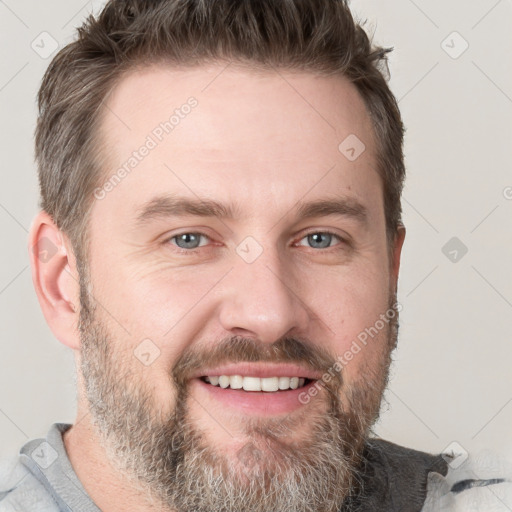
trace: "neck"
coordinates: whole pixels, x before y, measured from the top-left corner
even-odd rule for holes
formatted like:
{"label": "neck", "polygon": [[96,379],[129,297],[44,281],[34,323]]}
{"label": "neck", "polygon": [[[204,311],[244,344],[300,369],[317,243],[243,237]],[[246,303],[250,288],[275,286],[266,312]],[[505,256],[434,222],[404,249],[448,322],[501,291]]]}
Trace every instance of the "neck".
{"label": "neck", "polygon": [[90,421],[90,413],[79,409],[76,423],[63,434],[63,442],[73,469],[93,502],[103,512],[115,512],[121,510],[125,512],[174,512],[173,510],[151,501],[148,496],[127,479],[109,460],[100,440],[100,434]]}

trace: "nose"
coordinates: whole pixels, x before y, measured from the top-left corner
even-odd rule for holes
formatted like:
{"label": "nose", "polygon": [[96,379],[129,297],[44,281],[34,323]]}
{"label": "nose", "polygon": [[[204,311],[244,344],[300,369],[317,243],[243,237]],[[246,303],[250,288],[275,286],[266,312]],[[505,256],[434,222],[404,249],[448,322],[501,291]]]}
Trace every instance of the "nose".
{"label": "nose", "polygon": [[309,308],[302,299],[297,279],[293,278],[291,270],[276,257],[264,256],[266,250],[256,261],[249,263],[240,258],[235,262],[235,266],[224,283],[222,301],[219,318],[223,328],[232,334],[247,337],[253,337],[264,343],[271,343],[285,336],[304,331],[308,324],[310,314]]}

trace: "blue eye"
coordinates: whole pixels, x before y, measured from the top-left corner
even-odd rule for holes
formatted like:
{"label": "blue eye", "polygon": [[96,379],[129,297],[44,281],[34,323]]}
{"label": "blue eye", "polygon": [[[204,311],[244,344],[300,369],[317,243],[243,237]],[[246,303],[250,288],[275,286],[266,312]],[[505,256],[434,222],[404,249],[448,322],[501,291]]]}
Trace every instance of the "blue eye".
{"label": "blue eye", "polygon": [[200,233],[182,233],[171,238],[170,241],[175,241],[175,245],[182,249],[194,249],[205,244],[201,244],[201,238],[207,238],[206,236]]}
{"label": "blue eye", "polygon": [[[343,242],[339,235],[325,231],[319,232],[312,232],[301,239],[297,245],[308,246],[315,249],[326,249],[331,247],[337,245],[336,240],[339,242]],[[201,233],[195,232],[185,232],[174,236],[167,240],[180,249],[187,251],[187,250],[191,251],[207,244],[209,240],[209,237]]]}
{"label": "blue eye", "polygon": [[[332,247],[331,242],[335,239],[342,240],[338,236],[333,233],[327,232],[314,232],[316,233],[311,233],[303,238],[302,240],[306,240],[310,247],[315,248],[322,249]],[[301,246],[305,244],[300,243]]]}

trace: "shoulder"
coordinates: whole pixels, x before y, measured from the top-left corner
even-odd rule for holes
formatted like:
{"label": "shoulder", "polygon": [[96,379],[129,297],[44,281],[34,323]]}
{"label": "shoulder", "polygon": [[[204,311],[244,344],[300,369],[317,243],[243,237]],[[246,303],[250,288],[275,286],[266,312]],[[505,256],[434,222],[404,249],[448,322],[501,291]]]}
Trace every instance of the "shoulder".
{"label": "shoulder", "polygon": [[20,461],[19,456],[14,458],[0,461],[0,512],[18,512],[23,510],[25,512],[58,512],[59,509],[51,496],[37,479]]}
{"label": "shoulder", "polygon": [[448,466],[446,461],[440,454],[433,454],[404,446],[379,438],[372,438],[367,441],[367,454],[371,454],[372,458],[379,461],[379,463],[389,466],[393,469],[397,470],[401,473],[407,474],[410,468],[419,468],[422,470],[435,471],[444,474],[448,472]]}
{"label": "shoulder", "polygon": [[357,475],[357,490],[355,495],[349,499],[350,510],[378,510],[387,511],[406,510],[412,512],[420,512],[425,501],[428,473],[435,472],[445,476],[448,471],[448,465],[441,455],[436,455],[399,445],[380,438],[369,438],[366,443],[362,456],[362,464]]}
{"label": "shoulder", "polygon": [[449,467],[449,471],[445,477],[436,473],[429,474],[427,498],[422,512],[432,512],[440,510],[446,510],[452,512],[475,512],[484,510],[488,512],[510,512],[512,508],[512,459],[504,455],[498,454],[489,450],[483,450],[474,454],[468,455],[463,462],[457,457],[445,454]]}

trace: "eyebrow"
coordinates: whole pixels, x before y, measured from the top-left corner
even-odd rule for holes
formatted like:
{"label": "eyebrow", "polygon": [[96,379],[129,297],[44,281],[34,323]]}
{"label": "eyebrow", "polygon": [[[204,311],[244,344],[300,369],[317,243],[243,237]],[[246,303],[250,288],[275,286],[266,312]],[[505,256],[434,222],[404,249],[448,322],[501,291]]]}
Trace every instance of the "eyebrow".
{"label": "eyebrow", "polygon": [[175,216],[187,216],[214,217],[232,219],[237,216],[238,210],[235,206],[229,205],[225,205],[216,201],[207,199],[193,199],[185,197],[165,195],[156,197],[146,203],[140,208],[137,217],[137,224],[144,224],[150,221]]}
{"label": "eyebrow", "polygon": [[[176,216],[216,217],[220,219],[233,219],[242,217],[239,206],[234,204],[225,204],[209,199],[191,198],[180,196],[165,195],[156,197],[142,205],[136,218],[137,224],[142,225],[146,224],[153,220],[163,219]],[[295,205],[297,220],[315,217],[333,216],[348,217],[363,223],[367,222],[367,208],[358,201],[352,198],[341,197],[332,199],[325,199],[307,202],[299,202]]]}
{"label": "eyebrow", "polygon": [[305,218],[320,217],[334,215],[352,218],[362,223],[366,223],[367,217],[367,208],[358,201],[352,198],[339,198],[335,199],[327,199],[303,203],[299,203],[299,206],[297,210],[297,217],[301,219]]}

